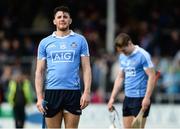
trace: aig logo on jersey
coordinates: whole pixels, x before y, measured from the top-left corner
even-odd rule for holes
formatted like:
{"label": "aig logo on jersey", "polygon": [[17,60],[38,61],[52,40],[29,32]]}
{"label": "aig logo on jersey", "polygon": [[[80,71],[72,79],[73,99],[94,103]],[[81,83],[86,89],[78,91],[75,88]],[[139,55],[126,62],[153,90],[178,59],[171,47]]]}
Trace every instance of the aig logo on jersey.
{"label": "aig logo on jersey", "polygon": [[51,54],[52,58],[52,62],[56,63],[59,62],[73,62],[74,60],[75,51],[73,50],[63,50],[61,51],[53,51]]}

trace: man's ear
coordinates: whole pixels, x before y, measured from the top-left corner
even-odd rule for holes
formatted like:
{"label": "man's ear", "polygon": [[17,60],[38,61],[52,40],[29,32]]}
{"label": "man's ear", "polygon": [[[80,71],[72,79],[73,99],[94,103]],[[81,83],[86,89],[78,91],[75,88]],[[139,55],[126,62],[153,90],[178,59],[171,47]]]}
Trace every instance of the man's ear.
{"label": "man's ear", "polygon": [[53,24],[56,25],[55,19],[54,21],[53,19]]}
{"label": "man's ear", "polygon": [[72,19],[70,19],[70,23],[69,24],[73,23],[72,22]]}

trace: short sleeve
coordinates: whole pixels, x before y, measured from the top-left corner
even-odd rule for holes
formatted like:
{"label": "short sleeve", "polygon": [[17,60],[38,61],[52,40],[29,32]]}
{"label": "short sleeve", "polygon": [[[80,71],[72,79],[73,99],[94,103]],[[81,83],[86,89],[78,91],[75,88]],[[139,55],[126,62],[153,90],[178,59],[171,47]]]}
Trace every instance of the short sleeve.
{"label": "short sleeve", "polygon": [[44,40],[41,40],[41,41],[38,47],[38,54],[37,58],[40,60],[46,59],[46,55],[45,44]]}
{"label": "short sleeve", "polygon": [[151,57],[149,53],[145,53],[142,57],[141,59],[143,67],[143,69],[151,68],[155,66],[153,64],[151,58]]}
{"label": "short sleeve", "polygon": [[84,37],[82,37],[81,44],[81,56],[90,56],[89,51],[89,49],[87,41]]}

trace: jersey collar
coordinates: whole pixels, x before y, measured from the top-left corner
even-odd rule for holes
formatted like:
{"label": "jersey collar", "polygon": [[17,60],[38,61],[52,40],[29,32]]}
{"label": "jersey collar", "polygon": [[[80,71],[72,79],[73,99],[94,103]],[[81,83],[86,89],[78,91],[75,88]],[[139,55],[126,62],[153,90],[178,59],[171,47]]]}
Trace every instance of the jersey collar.
{"label": "jersey collar", "polygon": [[70,34],[66,35],[67,36],[63,36],[61,37],[62,36],[58,36],[55,34],[55,30],[52,34],[52,37],[57,38],[58,38],[62,39],[68,37],[75,34],[74,33],[71,29],[70,31]]}
{"label": "jersey collar", "polygon": [[132,54],[134,54],[138,52],[139,48],[139,46],[137,45],[135,45],[135,48]]}
{"label": "jersey collar", "polygon": [[131,56],[137,53],[139,49],[139,46],[137,45],[135,45],[135,49],[133,51],[129,56]]}

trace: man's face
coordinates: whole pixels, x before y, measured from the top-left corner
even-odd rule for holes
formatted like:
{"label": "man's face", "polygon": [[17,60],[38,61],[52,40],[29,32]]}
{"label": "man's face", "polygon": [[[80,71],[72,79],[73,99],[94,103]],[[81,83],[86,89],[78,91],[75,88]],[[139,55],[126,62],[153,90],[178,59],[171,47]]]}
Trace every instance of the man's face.
{"label": "man's face", "polygon": [[132,52],[130,47],[131,47],[129,43],[128,46],[118,47],[117,45],[116,48],[117,52],[122,53],[126,55],[128,55]]}
{"label": "man's face", "polygon": [[72,21],[70,17],[69,13],[61,11],[58,11],[55,16],[54,21],[53,21],[56,26],[58,30],[63,31],[65,31],[69,29],[69,25],[70,25]]}

